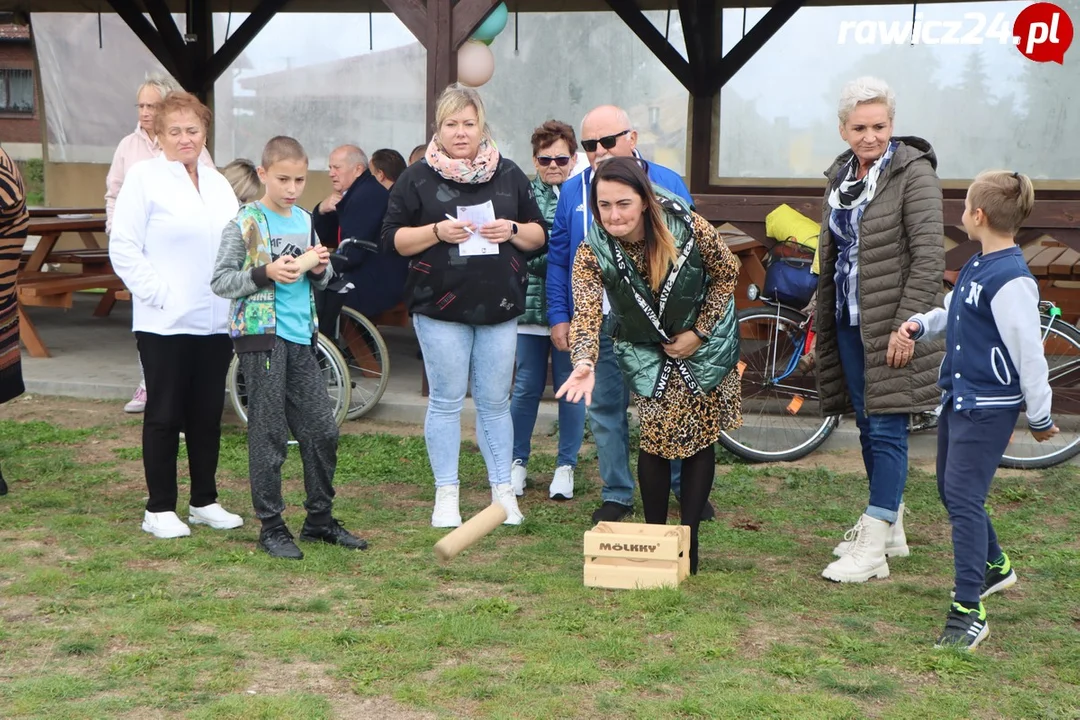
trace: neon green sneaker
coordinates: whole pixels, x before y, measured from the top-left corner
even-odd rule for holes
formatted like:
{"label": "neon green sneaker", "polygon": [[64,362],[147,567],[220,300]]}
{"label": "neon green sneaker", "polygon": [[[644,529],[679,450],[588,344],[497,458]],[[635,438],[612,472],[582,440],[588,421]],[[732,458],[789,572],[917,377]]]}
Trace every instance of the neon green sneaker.
{"label": "neon green sneaker", "polygon": [[969,651],[973,651],[990,633],[983,604],[980,602],[977,608],[968,608],[954,601],[950,608],[944,628],[936,643],[934,648],[952,648]]}

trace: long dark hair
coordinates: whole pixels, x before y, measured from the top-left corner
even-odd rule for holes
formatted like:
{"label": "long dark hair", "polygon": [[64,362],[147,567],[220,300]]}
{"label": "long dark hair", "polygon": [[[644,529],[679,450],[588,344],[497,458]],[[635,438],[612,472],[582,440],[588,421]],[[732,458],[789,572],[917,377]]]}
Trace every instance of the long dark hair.
{"label": "long dark hair", "polygon": [[632,157],[612,157],[601,162],[593,174],[590,204],[594,218],[600,219],[597,191],[600,180],[620,183],[631,188],[644,202],[645,241],[648,280],[653,290],[659,290],[671,264],[677,259],[675,240],[666,224],[663,211],[652,188],[652,184],[639,161]]}

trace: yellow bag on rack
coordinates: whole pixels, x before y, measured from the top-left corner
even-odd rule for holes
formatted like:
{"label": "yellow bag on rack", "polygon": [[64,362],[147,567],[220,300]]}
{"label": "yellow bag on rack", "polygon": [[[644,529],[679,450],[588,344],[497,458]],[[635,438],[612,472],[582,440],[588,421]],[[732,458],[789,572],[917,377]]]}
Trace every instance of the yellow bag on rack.
{"label": "yellow bag on rack", "polygon": [[793,241],[816,252],[812,269],[813,274],[818,274],[819,262],[817,251],[818,247],[818,237],[820,233],[820,225],[786,204],[782,204],[768,214],[765,219],[766,231],[767,236],[779,241]]}

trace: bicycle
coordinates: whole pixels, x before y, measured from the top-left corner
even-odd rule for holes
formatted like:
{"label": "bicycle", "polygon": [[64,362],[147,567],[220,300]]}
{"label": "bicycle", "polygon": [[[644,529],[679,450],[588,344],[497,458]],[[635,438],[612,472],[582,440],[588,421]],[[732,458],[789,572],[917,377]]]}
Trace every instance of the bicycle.
{"label": "bicycle", "polygon": [[[350,408],[352,387],[349,368],[346,360],[331,340],[319,333],[314,351],[322,374],[326,383],[328,394],[333,403],[335,422],[339,427],[345,422]],[[227,391],[234,410],[243,422],[247,424],[247,396],[246,387],[238,356],[234,356],[229,368],[227,378]]]}
{"label": "bicycle", "polygon": [[327,288],[316,293],[316,304],[320,319],[320,330],[329,337],[345,360],[350,372],[351,396],[346,416],[350,421],[366,414],[380,401],[388,385],[390,369],[389,351],[384,339],[374,324],[364,315],[344,304],[346,295],[353,287],[347,276],[351,262],[344,252],[357,250],[361,253],[379,253],[379,245],[372,241],[346,237],[329,257],[336,275]]}
{"label": "bicycle", "polygon": [[[821,446],[839,425],[840,415],[822,416],[816,381],[808,353],[813,343],[813,333],[808,316],[798,309],[760,296],[756,285],[749,286],[749,299],[762,301],[763,305],[738,312],[741,343],[739,367],[742,381],[743,427],[721,433],[720,445],[741,458],[754,462],[783,462],[801,459]],[[1025,415],[1021,411],[1017,428],[1001,462],[1003,468],[1046,468],[1065,462],[1080,452],[1080,331],[1060,319],[1061,311],[1052,302],[1040,301],[1040,325],[1050,376],[1056,422],[1062,433],[1044,443],[1036,443],[1027,430]],[[913,414],[909,422],[910,433],[936,429],[939,410]]]}
{"label": "bicycle", "polygon": [[388,385],[390,369],[389,353],[385,340],[374,324],[364,315],[348,307],[343,307],[338,314],[335,327],[334,344],[346,363],[350,375],[351,397],[346,415],[350,421],[366,414],[380,401]]}

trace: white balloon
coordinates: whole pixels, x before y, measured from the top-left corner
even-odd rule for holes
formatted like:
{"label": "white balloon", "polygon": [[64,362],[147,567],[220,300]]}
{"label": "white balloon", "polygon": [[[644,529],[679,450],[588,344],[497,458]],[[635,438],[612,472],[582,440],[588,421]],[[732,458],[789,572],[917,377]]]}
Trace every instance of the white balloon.
{"label": "white balloon", "polygon": [[493,75],[495,62],[494,57],[489,47],[482,42],[469,40],[459,48],[457,60],[458,68],[458,79],[462,84],[472,87],[480,87],[489,81]]}

